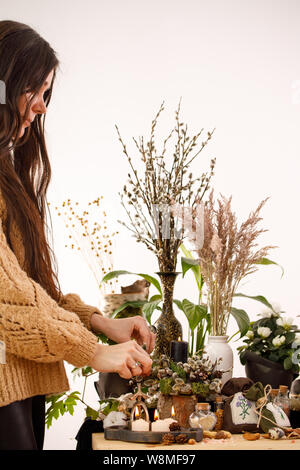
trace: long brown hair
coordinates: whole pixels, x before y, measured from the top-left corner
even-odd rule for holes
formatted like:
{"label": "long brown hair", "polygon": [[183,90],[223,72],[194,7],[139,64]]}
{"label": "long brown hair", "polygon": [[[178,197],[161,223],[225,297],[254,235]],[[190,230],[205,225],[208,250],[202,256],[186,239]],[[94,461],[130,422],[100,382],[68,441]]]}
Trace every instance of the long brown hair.
{"label": "long brown hair", "polygon": [[[53,78],[50,89],[44,97],[45,105],[49,105],[56,73],[59,63],[55,52],[46,40],[28,25],[15,21],[5,20],[0,22],[0,78],[5,84],[5,103],[0,105],[0,187],[7,206],[7,225],[6,236],[9,244],[12,249],[9,235],[12,221],[15,220],[21,232],[24,242],[27,274],[44,288],[53,299],[59,301],[62,295],[57,274],[52,267],[57,264],[54,254],[47,240],[46,229],[50,232],[46,220],[46,208],[51,218],[46,197],[46,193],[51,177],[51,169],[44,136],[45,115],[38,114],[30,127],[26,128],[23,136],[17,140],[14,136],[19,134],[22,124],[22,119],[18,107],[19,97],[28,89],[35,95],[41,88],[50,72],[54,70]],[[26,116],[31,102],[29,101],[25,112]],[[11,151],[15,157],[12,159]]]}

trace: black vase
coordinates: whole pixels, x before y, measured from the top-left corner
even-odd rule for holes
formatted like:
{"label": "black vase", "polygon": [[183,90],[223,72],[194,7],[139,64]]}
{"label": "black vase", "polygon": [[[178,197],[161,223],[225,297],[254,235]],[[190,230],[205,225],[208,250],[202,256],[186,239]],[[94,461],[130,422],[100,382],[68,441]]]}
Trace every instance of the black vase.
{"label": "black vase", "polygon": [[262,357],[251,351],[245,351],[243,354],[243,358],[246,362],[245,367],[246,376],[255,382],[261,382],[265,386],[268,384],[272,386],[273,389],[278,389],[280,385],[285,385],[290,388],[291,384],[294,379],[295,375],[292,371],[285,370],[281,364],[274,362]]}
{"label": "black vase", "polygon": [[117,398],[122,395],[132,392],[132,388],[129,384],[129,380],[125,379],[121,377],[116,373],[99,373],[99,381],[94,382],[95,388],[101,400],[104,400],[108,398]]}
{"label": "black vase", "polygon": [[156,335],[155,348],[153,354],[154,359],[158,358],[163,354],[170,358],[170,345],[172,340],[178,341],[179,336],[182,341],[182,326],[175,316],[173,309],[173,298],[174,286],[178,272],[172,272],[161,272],[155,273],[160,276],[163,295],[163,305],[161,314],[155,324],[156,328]]}

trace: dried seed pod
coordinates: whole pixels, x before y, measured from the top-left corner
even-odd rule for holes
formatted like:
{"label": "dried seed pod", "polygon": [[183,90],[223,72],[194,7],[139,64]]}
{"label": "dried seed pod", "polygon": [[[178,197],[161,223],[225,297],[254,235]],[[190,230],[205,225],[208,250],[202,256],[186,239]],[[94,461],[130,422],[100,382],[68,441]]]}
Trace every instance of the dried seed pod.
{"label": "dried seed pod", "polygon": [[181,427],[178,422],[172,422],[169,426],[169,430],[172,431],[180,431],[181,429]]}
{"label": "dried seed pod", "polygon": [[175,438],[173,434],[169,433],[162,435],[162,443],[166,445],[170,445],[174,443],[175,443]]}
{"label": "dried seed pod", "polygon": [[176,443],[180,444],[184,444],[186,443],[188,439],[186,435],[184,434],[180,434],[176,436]]}

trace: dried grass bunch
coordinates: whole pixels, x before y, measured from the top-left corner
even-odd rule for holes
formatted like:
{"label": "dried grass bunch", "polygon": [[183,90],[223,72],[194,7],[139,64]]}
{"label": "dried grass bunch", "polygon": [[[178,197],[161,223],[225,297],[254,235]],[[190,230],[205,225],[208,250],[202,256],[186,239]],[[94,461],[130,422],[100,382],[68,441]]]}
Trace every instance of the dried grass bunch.
{"label": "dried grass bunch", "polygon": [[[143,169],[139,172],[135,167],[120,134],[118,127],[116,127],[123,150],[131,169],[131,173],[128,173],[128,184],[123,186],[123,190],[120,194],[122,205],[126,211],[130,224],[118,221],[132,232],[137,241],[145,244],[157,257],[160,271],[165,272],[176,271],[178,250],[183,238],[183,232],[178,227],[175,219],[170,210],[173,204],[187,205],[192,208],[203,199],[204,194],[208,191],[215,164],[215,159],[211,160],[210,171],[204,173],[199,177],[194,178],[189,169],[191,164],[206,146],[214,131],[207,133],[207,138],[198,144],[204,130],[202,129],[194,136],[188,136],[186,124],[180,122],[180,101],[175,114],[176,124],[164,141],[161,150],[157,149],[155,141],[155,132],[158,119],[164,108],[164,102],[161,106],[152,123],[150,138],[146,143],[142,136],[137,140],[133,139],[139,153]],[[175,138],[173,151],[167,156],[167,145],[171,138]]]}
{"label": "dried grass bunch", "polygon": [[194,250],[199,258],[198,260],[207,290],[207,304],[211,317],[212,335],[226,335],[233,297],[242,279],[257,271],[259,261],[266,256],[270,249],[275,248],[274,246],[266,246],[258,249],[257,237],[268,230],[258,229],[258,224],[262,219],[259,215],[268,198],[262,201],[254,212],[251,212],[247,220],[238,226],[237,218],[231,207],[232,197],[226,199],[223,195],[215,202],[213,189],[204,205],[203,219],[194,218],[194,230],[196,230],[196,225],[204,223],[204,239],[199,247],[192,238],[191,240]]}

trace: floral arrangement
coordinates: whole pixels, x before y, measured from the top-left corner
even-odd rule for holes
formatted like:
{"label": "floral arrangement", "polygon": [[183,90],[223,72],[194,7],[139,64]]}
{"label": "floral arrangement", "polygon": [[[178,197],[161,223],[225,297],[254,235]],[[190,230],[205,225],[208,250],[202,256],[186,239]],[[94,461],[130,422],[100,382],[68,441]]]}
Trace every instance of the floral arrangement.
{"label": "floral arrangement", "polygon": [[[258,269],[258,264],[261,264],[268,252],[274,246],[267,246],[257,249],[257,237],[266,230],[257,228],[258,221],[262,220],[259,214],[267,199],[263,200],[254,212],[238,227],[237,218],[231,207],[231,196],[228,200],[223,196],[215,202],[214,193],[212,189],[208,200],[204,206],[204,214],[203,219],[198,217],[199,211],[190,225],[194,232],[200,224],[204,224],[204,237],[200,245],[195,242],[192,232],[188,238],[198,259],[190,261],[190,267],[198,263],[201,273],[201,291],[204,283],[207,293],[207,309],[210,315],[211,329],[211,335],[226,335],[227,328],[230,315],[234,316],[242,332],[248,329],[249,319],[245,311],[232,308],[232,301],[241,280]],[[173,214],[182,218],[182,208],[174,205]],[[184,262],[188,262],[187,257]]]}
{"label": "floral arrangement", "polygon": [[[142,381],[143,390],[149,395],[148,406],[155,407],[160,393],[166,395],[196,395],[200,398],[206,400],[213,399],[215,395],[221,393],[221,379],[223,371],[217,370],[218,361],[212,362],[206,355],[189,357],[186,363],[178,362],[173,362],[167,355],[162,355],[161,357],[153,361],[152,370],[151,375]],[[133,387],[136,379],[131,379],[130,383]]]}
{"label": "floral arrangement", "polygon": [[280,314],[285,313],[272,306],[263,312],[259,320],[250,323],[250,327],[244,340],[245,344],[237,348],[239,352],[241,362],[245,365],[246,359],[246,351],[254,352],[262,357],[274,362],[281,363],[285,370],[291,370],[297,374],[299,370],[298,360],[293,362],[293,355],[297,354],[296,350],[300,345],[300,331],[297,326],[293,324],[293,318],[289,317],[284,317]]}
{"label": "floral arrangement", "polygon": [[[176,220],[173,216],[170,209],[172,204],[187,205],[192,208],[198,203],[200,203],[209,187],[215,164],[215,159],[211,159],[210,170],[195,179],[189,169],[192,163],[205,147],[211,138],[214,131],[207,133],[207,138],[199,144],[199,140],[202,136],[203,128],[195,136],[188,136],[187,130],[188,126],[180,121],[180,102],[175,113],[176,119],[175,125],[168,136],[164,139],[161,150],[156,149],[155,134],[158,119],[164,108],[164,102],[153,120],[149,140],[145,143],[142,136],[139,140],[133,139],[140,155],[143,169],[139,172],[135,166],[117,127],[118,136],[123,148],[123,152],[129,163],[131,171],[128,175],[128,185],[124,185],[123,192],[119,193],[122,205],[126,212],[131,225],[118,221],[132,232],[137,241],[145,244],[147,248],[155,254],[158,260],[159,270],[163,272],[171,272],[176,271],[176,267],[178,251],[183,239],[183,232],[177,225]],[[176,135],[173,149],[170,156],[167,155],[167,143]]]}

